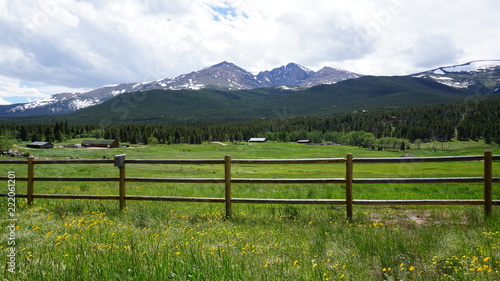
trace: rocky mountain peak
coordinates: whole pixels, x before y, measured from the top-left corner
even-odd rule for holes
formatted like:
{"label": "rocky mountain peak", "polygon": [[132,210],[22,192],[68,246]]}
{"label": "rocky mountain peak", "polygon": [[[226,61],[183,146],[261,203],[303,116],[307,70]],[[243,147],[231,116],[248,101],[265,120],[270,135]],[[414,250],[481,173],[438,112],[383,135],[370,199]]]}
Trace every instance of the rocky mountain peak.
{"label": "rocky mountain peak", "polygon": [[309,76],[308,79],[303,82],[303,86],[307,87],[311,87],[316,85],[325,84],[333,84],[344,80],[358,78],[363,76],[352,72],[330,67],[323,67],[323,68]]}
{"label": "rocky mountain peak", "polygon": [[300,86],[314,71],[302,66],[295,63],[290,63],[288,64],[274,69],[270,71],[264,71],[259,73],[256,78],[262,85],[267,87],[276,86]]}

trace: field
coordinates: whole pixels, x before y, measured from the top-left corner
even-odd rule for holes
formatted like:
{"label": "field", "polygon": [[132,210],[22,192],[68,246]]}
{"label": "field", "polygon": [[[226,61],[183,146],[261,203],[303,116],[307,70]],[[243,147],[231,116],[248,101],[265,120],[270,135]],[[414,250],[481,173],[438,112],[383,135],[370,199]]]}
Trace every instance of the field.
{"label": "field", "polygon": [[[16,231],[8,231],[7,200],[2,198],[0,207],[6,210],[1,220],[2,234],[0,248],[3,258],[11,253],[9,239],[14,232],[16,256],[15,273],[9,272],[7,262],[0,276],[9,280],[340,280],[500,280],[500,210],[495,205],[492,217],[484,217],[482,206],[355,206],[353,220],[347,222],[344,205],[285,205],[233,204],[233,219],[225,220],[223,203],[204,203],[127,201],[127,208],[120,211],[118,201],[35,199],[34,206],[27,206],[25,199],[18,198],[15,213]],[[43,159],[93,159],[112,158],[117,154],[126,154],[127,159],[222,159],[228,153],[235,159],[258,158],[316,158],[345,157],[346,153],[353,153],[354,157],[399,157],[405,152],[375,151],[345,146],[319,146],[269,142],[257,144],[158,145],[111,149],[73,149],[29,150],[30,154]],[[416,184],[354,185],[354,199],[482,199],[482,184]],[[482,176],[483,163],[479,162],[454,162],[450,163],[386,164],[354,164],[354,177],[441,177]],[[278,185],[233,184],[233,197],[274,198],[345,198],[345,186],[340,184]],[[239,178],[299,178],[344,177],[345,164],[294,165],[233,165],[233,176]],[[161,165],[129,164],[127,170],[127,177],[175,177],[220,178],[224,173],[224,165]],[[224,197],[223,184],[179,184],[127,183],[127,195],[143,195]],[[424,143],[421,148],[406,151],[416,156],[479,155],[488,149],[499,155],[498,146],[490,146],[480,142]],[[117,183],[71,182],[35,182],[35,193],[80,194],[117,194]],[[111,165],[36,165],[36,176],[118,176],[118,169]],[[25,165],[12,165],[2,168],[3,174],[14,170],[17,178],[27,174]],[[16,192],[25,194],[25,182],[16,182]],[[497,161],[493,167],[493,177],[500,177],[500,166]],[[494,184],[493,199],[499,200],[498,184]]]}

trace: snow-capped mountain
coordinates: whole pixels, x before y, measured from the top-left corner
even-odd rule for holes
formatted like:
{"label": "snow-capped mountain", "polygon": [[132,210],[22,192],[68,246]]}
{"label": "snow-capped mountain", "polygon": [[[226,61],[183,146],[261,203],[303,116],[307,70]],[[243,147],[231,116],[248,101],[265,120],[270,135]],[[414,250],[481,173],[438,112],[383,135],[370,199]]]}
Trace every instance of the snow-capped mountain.
{"label": "snow-capped mountain", "polygon": [[330,67],[324,67],[316,72],[295,63],[291,63],[287,65],[268,71],[260,72],[256,77],[259,82],[262,86],[272,87],[273,86],[291,86],[310,87],[322,84],[333,84],[344,80],[358,78],[362,76],[358,74],[344,70]]}
{"label": "snow-capped mountain", "polygon": [[[290,86],[295,87],[310,87],[321,84],[332,84],[341,81],[361,77],[361,75],[340,69],[325,67],[316,72],[297,64],[292,63],[267,71],[263,71],[255,75],[232,63],[225,61],[210,67],[173,78],[167,78],[149,82],[127,83],[106,86],[83,93],[62,93],[53,95],[45,99],[23,104],[0,105],[0,117],[10,117],[40,115],[47,115],[71,113],[80,109],[96,105],[124,93],[157,89],[178,90],[185,89],[196,90],[204,88],[212,88],[224,90],[241,90],[265,87]],[[481,94],[488,93],[500,93],[500,60],[480,60],[458,65],[440,67],[411,75],[409,76],[431,79],[443,84],[457,88],[467,88]]]}
{"label": "snow-capped mountain", "polygon": [[258,88],[261,86],[256,80],[253,74],[234,64],[225,61],[202,70],[182,75],[172,79],[169,78],[157,81],[144,85],[143,90],[154,89],[169,89],[173,90],[188,89],[197,90],[203,88],[212,88],[228,90],[238,90]]}
{"label": "snow-capped mountain", "polygon": [[0,106],[0,116],[8,117],[23,116],[55,114],[63,114],[73,112],[83,108],[99,104],[116,96],[122,93],[136,91],[138,83],[125,83],[123,84],[105,86],[88,92],[80,93],[64,93],[56,94],[44,99],[35,101],[30,103],[9,105]]}
{"label": "snow-capped mountain", "polygon": [[283,86],[300,86],[315,72],[300,65],[294,63],[290,63],[285,66],[281,66],[270,71],[264,71],[259,73],[256,77],[259,83],[262,87]]}
{"label": "snow-capped mountain", "polygon": [[340,69],[329,67],[324,67],[317,72],[313,72],[301,85],[305,87],[311,87],[316,85],[325,84],[331,84],[339,82],[344,80],[358,78],[362,76],[358,74]]}
{"label": "snow-capped mountain", "polygon": [[225,61],[210,67],[173,78],[167,78],[149,82],[127,83],[106,86],[83,93],[66,93],[56,94],[44,99],[24,104],[0,105],[0,117],[8,117],[61,114],[69,113],[101,103],[123,93],[157,89],[176,90],[188,89],[197,90],[204,88],[212,88],[224,90],[240,90],[279,86],[295,86],[310,87],[320,84],[330,84],[347,79],[361,77],[357,74],[342,70],[330,68],[324,68],[316,72],[294,63],[290,63],[284,66],[268,71],[263,71],[255,75],[232,63]]}
{"label": "snow-capped mountain", "polygon": [[431,79],[443,84],[457,88],[467,88],[484,93],[496,93],[500,92],[500,60],[476,60],[478,61],[473,61],[463,64],[450,66],[440,67],[430,70],[412,75],[413,77],[426,78]]}

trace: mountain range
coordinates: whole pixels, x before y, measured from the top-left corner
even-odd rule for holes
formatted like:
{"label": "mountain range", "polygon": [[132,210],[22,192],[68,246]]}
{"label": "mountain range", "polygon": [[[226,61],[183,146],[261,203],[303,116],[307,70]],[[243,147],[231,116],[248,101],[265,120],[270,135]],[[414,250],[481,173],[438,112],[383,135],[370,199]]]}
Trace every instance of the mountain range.
{"label": "mountain range", "polygon": [[215,122],[220,123],[251,120],[285,118],[299,116],[330,116],[355,112],[362,113],[383,108],[397,108],[455,102],[471,96],[471,92],[467,89],[453,88],[428,79],[400,76],[385,77],[379,76],[364,76],[356,79],[349,79],[333,84],[324,84],[302,89],[286,87],[272,87],[233,91],[205,88],[197,90],[169,90],[157,89],[146,91],[124,93],[102,103],[63,115],[54,115],[19,117],[15,119],[15,123],[44,123],[51,124],[65,120],[72,124],[98,124],[102,126],[117,123],[148,123]]}
{"label": "mountain range", "polygon": [[124,83],[116,85],[110,85],[82,93],[64,93],[52,95],[48,98],[24,104],[0,105],[0,117],[9,117],[62,114],[70,113],[88,107],[96,105],[124,93],[152,90],[197,90],[206,88],[211,89],[230,90],[244,90],[268,87],[286,86],[297,87],[309,87],[320,84],[332,84],[346,79],[362,77],[361,75],[347,71],[328,67],[324,67],[320,71],[316,72],[294,63],[290,63],[284,66],[268,71],[264,71],[255,75],[232,63],[225,61],[210,67],[173,78],[167,78],[149,82],[131,83]]}
{"label": "mountain range", "polygon": [[[322,89],[319,85],[334,84],[347,80],[352,81],[337,88],[344,89],[346,84],[358,91],[378,91],[385,88],[387,82],[392,78],[384,77],[378,79],[370,78],[373,85],[368,85],[365,80],[359,80],[363,75],[344,70],[329,67],[325,67],[316,72],[295,63],[291,63],[268,71],[262,71],[255,75],[232,63],[225,61],[210,67],[173,78],[167,78],[149,82],[127,83],[106,86],[83,93],[66,93],[56,94],[45,99],[24,104],[0,105],[0,117],[11,117],[66,114],[93,107],[114,99],[126,93],[138,93],[156,90],[167,90],[185,94],[184,101],[189,95],[202,97],[199,92],[194,94],[192,90],[204,90],[224,96],[238,96],[243,99],[242,94],[253,95],[280,96],[284,93],[299,92],[305,92],[312,87]],[[481,60],[453,66],[441,67],[407,76],[436,82],[431,88],[440,91],[438,83],[458,89],[466,89],[472,93],[490,94],[500,92],[500,60]],[[399,90],[392,89],[393,92],[412,92],[401,84],[401,79],[394,77],[397,85],[401,86]],[[412,91],[421,92],[421,88],[417,87]],[[379,82],[385,86],[375,87]],[[282,104],[289,102],[281,99]],[[342,90],[348,96],[349,91]],[[171,92],[170,96],[177,96]],[[289,96],[292,100],[294,95]]]}

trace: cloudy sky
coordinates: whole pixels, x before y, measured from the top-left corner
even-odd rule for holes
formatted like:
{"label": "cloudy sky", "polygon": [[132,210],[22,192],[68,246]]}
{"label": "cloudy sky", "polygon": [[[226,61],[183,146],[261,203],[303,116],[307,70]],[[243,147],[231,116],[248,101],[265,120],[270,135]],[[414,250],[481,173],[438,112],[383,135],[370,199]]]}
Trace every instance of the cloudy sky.
{"label": "cloudy sky", "polygon": [[0,0],[0,100],[0,104],[23,102],[40,99],[59,92],[77,92],[112,84],[147,81],[176,76],[203,68],[226,60],[255,73],[295,62],[314,70],[327,66],[336,67],[363,74],[380,75],[404,75],[437,67],[484,59],[500,59],[500,1],[496,0],[289,0],[113,0]]}

